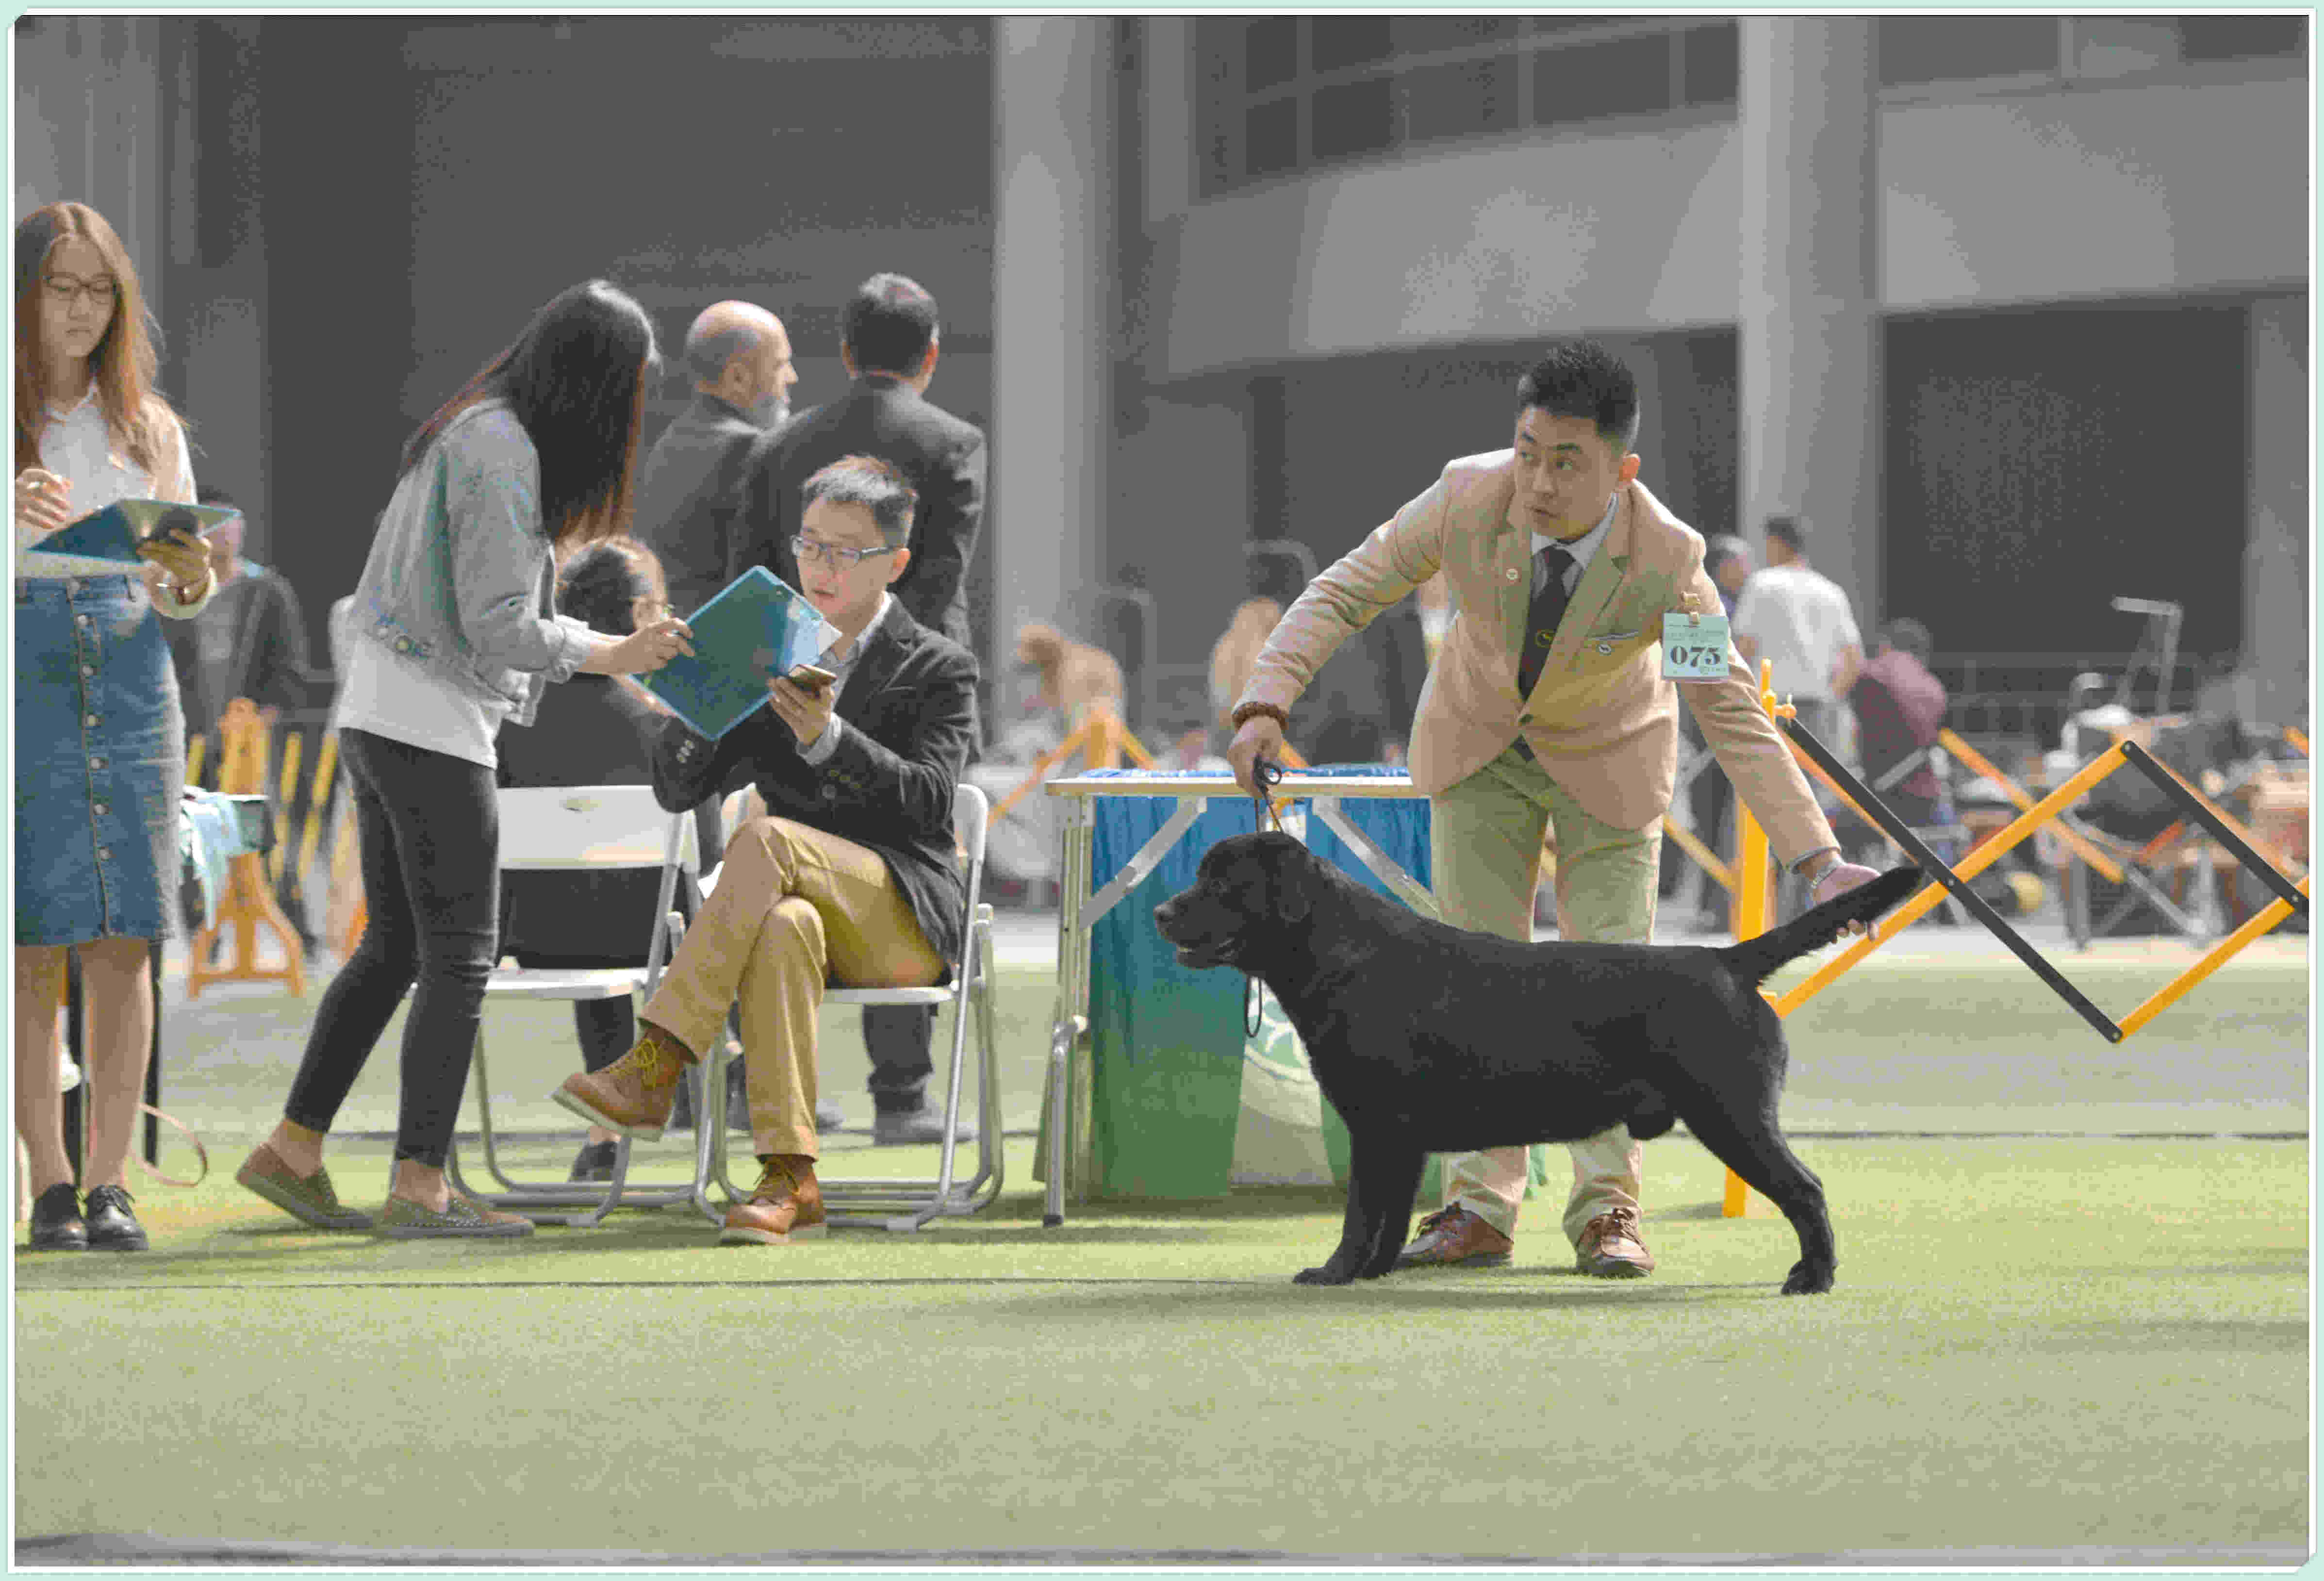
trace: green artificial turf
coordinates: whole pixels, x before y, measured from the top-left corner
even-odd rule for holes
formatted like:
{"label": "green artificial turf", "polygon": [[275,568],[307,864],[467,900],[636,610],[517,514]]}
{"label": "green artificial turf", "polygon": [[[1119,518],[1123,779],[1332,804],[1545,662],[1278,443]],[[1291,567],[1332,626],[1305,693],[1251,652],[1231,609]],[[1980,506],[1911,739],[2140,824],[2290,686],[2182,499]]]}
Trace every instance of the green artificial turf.
{"label": "green artificial turf", "polygon": [[[155,1244],[147,1254],[15,1257],[16,1512],[20,1537],[124,1530],[185,1540],[624,1554],[1195,1552],[1471,1558],[2064,1552],[2305,1549],[2308,1495],[2308,966],[2296,942],[2267,940],[2125,1044],[2107,1045],[2006,956],[1879,953],[1793,1019],[1785,1123],[1831,1194],[1840,1281],[1829,1298],[1778,1297],[1796,1243],[1780,1218],[1718,1216],[1722,1170],[1683,1134],[1646,1148],[1646,1237],[1662,1267],[1644,1282],[1600,1283],[1570,1272],[1554,1194],[1527,1203],[1510,1269],[1412,1272],[1341,1290],[1291,1285],[1337,1239],[1336,1192],[1248,1189],[1212,1201],[1084,1203],[1047,1230],[1028,1164],[1054,993],[1047,971],[1004,969],[998,1008],[1010,1188],[991,1211],[908,1236],[862,1230],[791,1248],[721,1248],[701,1218],[669,1209],[503,1244],[412,1244],[309,1233],[231,1184],[241,1153],[279,1112],[314,1003],[243,988],[169,1006],[164,1101],[212,1146],[212,1175],[191,1191],[133,1181]],[[573,1063],[567,1012],[512,1004],[487,1012],[512,1170],[560,1177],[576,1133],[544,1095]],[[351,1099],[330,1156],[344,1197],[374,1206],[384,1188],[396,1069],[392,1029]],[[2172,945],[2061,957],[2067,973],[2118,1016],[2195,957]],[[862,1119],[863,1059],[850,1012],[825,1014],[824,1086]],[[826,1139],[826,1177],[932,1168],[933,1150],[875,1150],[854,1130]],[[688,1141],[640,1149],[641,1177],[683,1174]]]}
{"label": "green artificial turf", "polygon": [[1780,1218],[1717,1216],[1718,1166],[1683,1139],[1648,1146],[1648,1238],[1662,1268],[1644,1282],[1594,1282],[1568,1271],[1551,1202],[1527,1205],[1511,1268],[1417,1272],[1338,1290],[1289,1284],[1336,1236],[1339,1202],[1328,1192],[1246,1191],[1216,1203],[1095,1204],[1045,1231],[1015,1142],[1016,1185],[991,1214],[909,1236],[858,1231],[787,1249],[716,1247],[708,1225],[671,1210],[498,1244],[391,1244],[306,1233],[224,1182],[147,1197],[153,1253],[16,1259],[17,1516],[20,1536],[124,1530],[191,1539],[708,1555],[779,1551],[1251,1550],[1293,1555],[1576,1556],[2294,1545],[2307,1540],[2307,1163],[2300,1142],[2034,1139],[1808,1140],[1799,1151],[1828,1182],[1840,1244],[1840,1289],[1825,1299],[1777,1296],[1795,1242]]}

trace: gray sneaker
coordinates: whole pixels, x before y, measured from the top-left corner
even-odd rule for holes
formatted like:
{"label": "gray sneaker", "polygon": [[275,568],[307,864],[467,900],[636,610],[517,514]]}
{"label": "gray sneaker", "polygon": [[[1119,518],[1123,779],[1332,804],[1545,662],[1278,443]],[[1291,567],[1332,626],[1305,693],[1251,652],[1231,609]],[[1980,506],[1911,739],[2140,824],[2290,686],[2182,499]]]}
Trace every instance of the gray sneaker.
{"label": "gray sneaker", "polygon": [[385,1238],[470,1238],[521,1236],[534,1233],[534,1221],[521,1216],[493,1210],[456,1190],[449,1192],[446,1211],[438,1214],[408,1199],[390,1195],[376,1222],[376,1233]]}
{"label": "gray sneaker", "polygon": [[327,1169],[319,1166],[312,1176],[298,1177],[267,1142],[262,1142],[254,1150],[236,1173],[235,1181],[250,1191],[309,1225],[324,1230],[363,1230],[372,1227],[371,1215],[345,1207],[337,1199]]}
{"label": "gray sneaker", "polygon": [[[891,1113],[875,1112],[872,1129],[875,1146],[937,1143],[945,1140],[944,1114],[933,1105],[926,1105],[917,1110]],[[954,1133],[955,1142],[973,1142],[978,1133],[974,1125],[964,1120],[957,1123]]]}

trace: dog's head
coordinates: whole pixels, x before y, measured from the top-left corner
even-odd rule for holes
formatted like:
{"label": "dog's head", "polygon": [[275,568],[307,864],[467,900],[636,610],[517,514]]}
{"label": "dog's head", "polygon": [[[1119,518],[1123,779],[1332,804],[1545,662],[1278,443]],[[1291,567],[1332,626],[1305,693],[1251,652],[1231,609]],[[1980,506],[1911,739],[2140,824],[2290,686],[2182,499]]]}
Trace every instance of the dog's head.
{"label": "dog's head", "polygon": [[1232,836],[1215,844],[1202,858],[1194,885],[1154,909],[1157,931],[1176,948],[1178,963],[1192,968],[1249,965],[1275,936],[1304,925],[1314,906],[1314,858],[1295,838],[1278,832]]}

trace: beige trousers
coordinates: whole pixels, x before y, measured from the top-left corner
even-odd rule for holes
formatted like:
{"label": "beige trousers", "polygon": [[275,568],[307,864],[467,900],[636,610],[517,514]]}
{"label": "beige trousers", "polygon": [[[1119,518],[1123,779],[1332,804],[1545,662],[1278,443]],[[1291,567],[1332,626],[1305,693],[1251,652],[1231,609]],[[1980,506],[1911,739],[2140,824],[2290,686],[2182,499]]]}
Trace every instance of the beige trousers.
{"label": "beige trousers", "polygon": [[[1534,898],[1545,833],[1554,828],[1555,890],[1561,938],[1572,940],[1649,942],[1659,878],[1660,821],[1642,830],[1622,830],[1596,819],[1514,744],[1496,759],[1431,800],[1431,853],[1434,894],[1446,922],[1517,940],[1531,939]],[[1577,1244],[1590,1219],[1619,1207],[1637,1211],[1641,1187],[1641,1151],[1626,1126],[1618,1126],[1569,1145],[1574,1180],[1563,1222],[1567,1239]],[[1526,1181],[1526,1148],[1505,1147],[1446,1158],[1443,1170],[1444,1207],[1460,1204],[1506,1234],[1513,1234]]]}
{"label": "beige trousers", "polygon": [[816,1018],[826,984],[862,987],[927,986],[946,971],[881,857],[864,846],[787,818],[761,817],[742,821],[727,846],[719,879],[641,1014],[699,1054],[723,1034],[729,1006],[739,1002],[752,1133],[757,1153],[819,1156],[814,1115],[817,1087]]}

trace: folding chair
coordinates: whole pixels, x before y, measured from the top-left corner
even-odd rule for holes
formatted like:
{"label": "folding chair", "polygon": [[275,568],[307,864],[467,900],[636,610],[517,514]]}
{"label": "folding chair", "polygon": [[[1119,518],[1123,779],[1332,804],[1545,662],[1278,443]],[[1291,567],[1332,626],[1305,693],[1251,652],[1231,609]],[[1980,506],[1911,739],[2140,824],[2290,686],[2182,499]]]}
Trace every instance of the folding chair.
{"label": "folding chair", "polygon": [[[839,1225],[876,1225],[894,1231],[914,1232],[939,1216],[973,1215],[998,1197],[1002,1182],[1002,1148],[997,1099],[997,1043],[993,1018],[993,909],[981,901],[990,807],[982,789],[962,781],[955,788],[954,818],[956,838],[967,861],[965,920],[959,956],[945,986],[892,988],[828,987],[825,1003],[954,1006],[954,1015],[938,1171],[926,1179],[818,1179],[829,1223]],[[703,1102],[697,1129],[696,1207],[713,1222],[722,1222],[724,1211],[708,1195],[715,1183],[732,1203],[748,1197],[730,1179],[724,1068],[732,1053],[723,1038],[704,1057]],[[977,1170],[965,1183],[956,1179],[957,1125],[972,1016],[979,1047],[976,1079]],[[722,828],[731,832],[756,799],[744,792],[727,799]],[[715,889],[715,871],[700,879],[700,893]],[[675,932],[678,919],[665,915],[664,925]]]}
{"label": "folding chair", "polygon": [[[676,886],[681,878],[696,886],[701,864],[691,811],[673,815],[661,810],[650,786],[626,785],[500,789],[501,871],[613,871],[659,868],[662,878],[655,911],[650,920],[646,965],[604,968],[496,967],[486,984],[487,1005],[493,997],[570,1002],[650,994],[668,961]],[[592,1228],[617,1207],[664,1207],[696,1200],[697,1182],[632,1188],[627,1180],[632,1139],[618,1138],[613,1176],[608,1182],[521,1181],[503,1173],[497,1154],[484,1031],[480,1024],[473,1075],[485,1166],[503,1189],[478,1192],[461,1177],[456,1145],[447,1160],[453,1185],[486,1203],[545,1222]],[[540,1209],[574,1208],[564,1215]]]}

